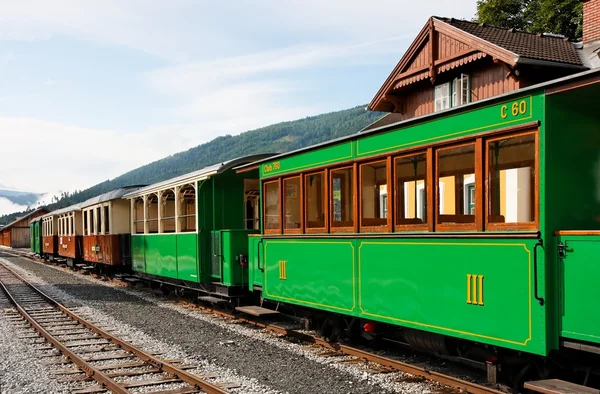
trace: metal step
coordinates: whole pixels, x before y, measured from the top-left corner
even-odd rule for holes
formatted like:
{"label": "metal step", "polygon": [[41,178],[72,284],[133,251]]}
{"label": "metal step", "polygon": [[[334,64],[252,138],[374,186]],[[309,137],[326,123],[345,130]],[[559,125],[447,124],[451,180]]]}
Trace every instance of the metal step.
{"label": "metal step", "polygon": [[524,384],[524,388],[540,393],[551,394],[600,394],[600,390],[588,387],[565,381],[557,379],[550,379],[546,380],[543,380],[527,382]]}
{"label": "metal step", "polygon": [[259,317],[262,316],[272,315],[276,315],[280,314],[280,312],[256,306],[241,306],[235,308],[237,311]]}
{"label": "metal step", "polygon": [[198,299],[199,300],[215,304],[222,303],[227,303],[228,301],[224,299],[219,298],[210,296],[199,296]]}

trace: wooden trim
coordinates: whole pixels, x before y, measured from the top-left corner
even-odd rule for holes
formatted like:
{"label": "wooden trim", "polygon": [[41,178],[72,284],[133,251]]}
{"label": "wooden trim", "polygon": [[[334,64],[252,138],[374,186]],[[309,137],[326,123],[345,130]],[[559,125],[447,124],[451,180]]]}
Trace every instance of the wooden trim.
{"label": "wooden trim", "polygon": [[[309,233],[320,232],[328,232],[328,228],[327,223],[328,219],[327,214],[327,200],[328,196],[327,191],[327,183],[326,169],[321,171],[313,172],[302,174],[303,179],[302,181],[303,187],[302,191],[303,201],[303,215],[302,213],[303,220],[303,224],[302,228],[303,232]],[[321,175],[322,179],[321,202],[322,202],[323,222],[324,226],[320,227],[308,227],[308,222],[307,213],[308,215],[307,202],[308,200],[306,196],[307,192],[306,182],[310,176],[314,176],[317,175]]]}
{"label": "wooden trim", "polygon": [[[389,156],[384,160],[378,160],[370,161],[358,164],[358,172],[357,192],[359,205],[358,210],[358,221],[361,232],[381,232],[390,231],[389,203],[390,195],[388,190],[388,217],[385,224],[379,225],[364,224],[364,222],[380,219],[382,218],[363,218],[363,198],[362,200],[363,181],[362,177],[363,173],[363,167],[369,165],[381,163],[385,163],[386,167],[386,184],[389,184],[389,171],[390,173],[389,162],[390,158]],[[376,196],[376,200],[375,202],[376,208],[379,208],[378,200],[380,196]],[[378,184],[374,178],[375,184]]]}
{"label": "wooden trim", "polygon": [[484,184],[486,179],[483,170],[484,163],[481,162],[485,160],[483,153],[483,142],[482,138],[477,138],[475,146],[475,222],[477,231],[484,231],[484,208],[485,202],[483,198],[484,192]]}
{"label": "wooden trim", "polygon": [[427,168],[426,172],[427,178],[427,202],[428,210],[427,215],[428,231],[433,232],[435,231],[436,212],[435,201],[437,201],[436,197],[436,188],[434,184],[435,180],[436,168],[434,157],[433,148],[431,147],[427,149]]}
{"label": "wooden trim", "polygon": [[[435,165],[436,169],[435,176],[436,205],[434,219],[435,217],[435,231],[469,231],[477,229],[477,216],[475,215],[475,220],[471,223],[440,223],[439,219],[441,215],[439,212],[439,201],[440,197],[439,188],[439,175],[437,171],[439,168],[439,152],[444,150],[460,148],[464,146],[473,145],[475,151],[474,154],[474,167],[477,163],[476,152],[477,154],[476,144],[476,140],[470,140],[472,141],[459,144],[451,145],[438,148],[435,151]],[[475,175],[475,185],[477,185],[477,179]],[[465,216],[467,215],[462,215],[454,214],[457,216]],[[455,191],[456,193],[456,186]]]}
{"label": "wooden trim", "polygon": [[304,173],[301,173],[300,176],[300,192],[299,190],[300,196],[299,206],[300,212],[300,232],[304,234],[305,228],[305,224],[306,224],[303,212],[304,212],[305,204],[304,185],[305,187],[304,181],[305,177]]}
{"label": "wooden trim", "polygon": [[[303,179],[302,174],[297,174],[299,175],[288,177],[282,178],[282,193],[283,199],[281,200],[282,204],[282,214],[281,219],[283,231],[284,234],[288,234],[302,233],[303,225],[303,216],[302,193],[302,185]],[[300,221],[299,228],[286,229],[285,215],[286,209],[286,183],[294,180],[297,179],[299,184],[298,195],[299,219]]]}
{"label": "wooden trim", "polygon": [[429,36],[430,22],[428,21],[421,30],[392,71],[369,104],[368,109],[375,110],[380,105],[385,94],[392,88],[395,83],[395,76],[402,71],[426,41]]}
{"label": "wooden trim", "polygon": [[[354,165],[331,168],[328,172],[329,172],[329,177],[328,182],[329,186],[328,195],[329,216],[330,220],[329,219],[330,232],[334,233],[337,232],[358,232],[357,226],[356,209],[357,211],[356,197],[357,193],[356,186],[356,163],[352,164]],[[353,195],[352,197],[354,205],[352,208],[353,216],[353,224],[350,226],[334,226],[333,213],[334,212],[333,205],[333,175],[335,171],[345,170],[346,169],[352,169],[353,172],[350,180],[353,185]]]}
{"label": "wooden trim", "polygon": [[353,165],[353,174],[352,178],[353,182],[353,205],[354,203],[353,210],[354,210],[353,219],[354,230],[357,234],[359,231],[359,217],[360,213],[359,208],[359,201],[358,197],[359,193],[358,182],[358,164],[355,162]]}
{"label": "wooden trim", "polygon": [[[393,203],[394,209],[393,223],[395,232],[416,231],[427,231],[429,228],[429,221],[421,224],[403,224],[399,222],[398,213],[395,209],[400,209],[399,206],[404,204],[404,190],[400,189],[398,181],[401,179],[396,175],[397,160],[399,159],[426,154],[426,169],[424,183],[425,181],[427,212],[427,217],[430,216],[429,206],[430,202],[429,200],[431,193],[428,189],[430,186],[429,172],[430,166],[430,150],[424,151],[417,151],[410,154],[402,155],[393,157],[393,162],[394,176],[393,181],[394,199]],[[402,178],[402,180],[413,181],[413,179],[407,178]],[[414,198],[418,198],[416,194]]]}
{"label": "wooden trim", "polygon": [[[421,67],[410,70],[397,75],[394,79],[394,82],[392,88],[399,82],[403,79],[430,70],[430,65],[426,65]],[[384,100],[385,98],[387,102],[388,101],[389,95],[384,95]]]}
{"label": "wooden trim", "polygon": [[460,58],[467,56],[474,52],[481,52],[479,49],[475,48],[469,48],[453,55],[452,56],[437,60],[434,61],[434,66],[436,67],[441,66],[456,60],[460,60]]}
{"label": "wooden trim", "polygon": [[394,199],[395,192],[394,181],[394,161],[391,155],[387,159],[387,178],[386,182],[387,202],[386,200],[387,206],[386,208],[387,212],[387,231],[392,233],[395,220]]}
{"label": "wooden trim", "polygon": [[[345,167],[350,166],[356,162],[360,163],[384,158],[390,155],[410,155],[411,153],[425,150],[431,147],[437,149],[458,143],[465,143],[469,141],[474,141],[480,137],[488,137],[529,129],[540,126],[540,121],[534,121],[521,124],[515,125],[493,130],[476,133],[466,136],[457,137],[441,141],[420,145],[383,153],[376,155],[342,161],[338,163],[309,168],[312,173],[327,168]],[[301,173],[307,169],[288,173],[281,175],[274,175],[270,177],[264,177],[260,179],[264,182],[283,176],[292,176]]]}
{"label": "wooden trim", "polygon": [[[283,205],[281,188],[281,178],[277,178],[276,180],[271,180],[263,183],[263,226],[263,230],[265,234],[282,234],[282,205]],[[265,191],[267,187],[267,185],[272,183],[277,183],[279,188],[279,199],[278,204],[279,218],[279,225],[278,229],[267,229],[267,222],[266,217],[267,211],[266,207],[267,203],[267,195]]]}
{"label": "wooden trim", "polygon": [[325,226],[326,232],[330,233],[330,227],[331,223],[329,214],[330,210],[328,200],[329,202],[329,188],[330,190],[328,179],[329,181],[329,175],[330,171],[329,168],[325,168],[324,171],[324,182],[323,180],[324,186],[323,194],[324,202],[324,212]]}
{"label": "wooden trim", "polygon": [[515,60],[518,56],[514,53],[464,31],[438,19],[434,19],[434,26],[436,31],[443,33],[464,43],[469,46],[477,48],[493,57],[497,57],[502,61],[513,66],[516,64]]}
{"label": "wooden trim", "polygon": [[306,238],[311,239],[315,238],[328,239],[364,239],[375,238],[398,239],[493,239],[538,239],[541,234],[537,231],[513,231],[509,232],[457,232],[453,233],[449,232],[431,232],[395,233],[363,233],[357,234],[353,233],[319,234],[294,236],[278,235],[262,236],[266,239],[299,239]]}
{"label": "wooden trim", "polygon": [[595,236],[600,235],[600,230],[556,230],[554,233],[555,236]]}
{"label": "wooden trim", "polygon": [[[485,170],[487,187],[485,199],[485,213],[484,217],[486,230],[495,231],[518,230],[535,230],[539,229],[540,202],[540,182],[539,141],[540,137],[539,129],[536,129],[512,134],[504,135],[486,139],[483,153],[485,164]],[[532,190],[534,199],[533,203],[534,205],[533,209],[534,221],[530,222],[500,223],[489,222],[491,211],[491,190],[492,186],[488,177],[490,171],[489,166],[489,143],[501,139],[513,138],[526,135],[534,135],[534,168],[535,172],[534,177],[534,186]]]}

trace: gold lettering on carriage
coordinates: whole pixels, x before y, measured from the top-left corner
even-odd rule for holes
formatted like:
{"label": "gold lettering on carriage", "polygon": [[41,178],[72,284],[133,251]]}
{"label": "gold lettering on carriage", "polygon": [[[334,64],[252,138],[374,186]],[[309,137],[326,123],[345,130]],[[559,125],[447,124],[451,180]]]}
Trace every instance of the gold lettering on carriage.
{"label": "gold lettering on carriage", "polygon": [[500,115],[503,120],[512,115],[512,117],[516,117],[520,115],[524,115],[527,111],[527,103],[524,99],[519,101],[516,101],[510,104],[505,104],[500,107]]}
{"label": "gold lettering on carriage", "polygon": [[484,276],[482,275],[467,274],[467,304],[478,305],[484,306],[483,289],[483,284]]}
{"label": "gold lettering on carriage", "polygon": [[280,163],[279,161],[269,164],[265,164],[263,167],[263,172],[266,173],[267,173],[281,169],[280,168]]}

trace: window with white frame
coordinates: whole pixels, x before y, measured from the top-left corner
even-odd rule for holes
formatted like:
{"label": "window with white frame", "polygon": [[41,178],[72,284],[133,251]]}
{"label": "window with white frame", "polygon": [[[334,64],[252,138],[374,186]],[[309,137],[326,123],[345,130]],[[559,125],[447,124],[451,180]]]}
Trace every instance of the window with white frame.
{"label": "window with white frame", "polygon": [[450,82],[445,83],[435,86],[434,93],[434,111],[436,112],[447,109],[451,107],[455,107],[469,103],[471,98],[470,91],[471,91],[469,74],[461,74],[460,77],[456,78]]}

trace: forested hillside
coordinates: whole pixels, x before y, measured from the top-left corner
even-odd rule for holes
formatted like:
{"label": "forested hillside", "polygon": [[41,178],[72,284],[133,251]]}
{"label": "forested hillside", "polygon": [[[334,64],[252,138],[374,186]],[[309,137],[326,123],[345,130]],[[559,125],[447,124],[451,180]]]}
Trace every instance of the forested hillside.
{"label": "forested hillside", "polygon": [[[294,121],[284,122],[258,129],[244,132],[236,136],[228,135],[219,137],[209,142],[140,167],[111,180],[105,181],[85,190],[72,193],[65,193],[58,202],[48,205],[49,210],[60,208],[83,201],[102,193],[127,185],[150,184],[193,171],[215,163],[250,154],[273,152],[282,153],[355,133],[369,124],[380,118],[384,114],[365,110],[366,104],[351,109],[324,114]],[[20,212],[0,217],[0,224],[7,224],[25,212]]]}

